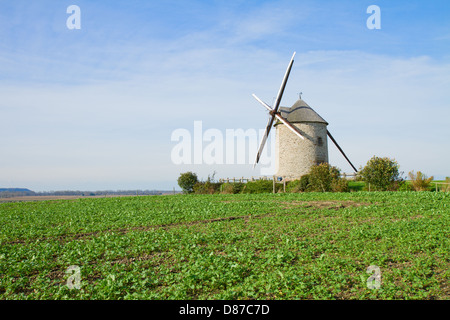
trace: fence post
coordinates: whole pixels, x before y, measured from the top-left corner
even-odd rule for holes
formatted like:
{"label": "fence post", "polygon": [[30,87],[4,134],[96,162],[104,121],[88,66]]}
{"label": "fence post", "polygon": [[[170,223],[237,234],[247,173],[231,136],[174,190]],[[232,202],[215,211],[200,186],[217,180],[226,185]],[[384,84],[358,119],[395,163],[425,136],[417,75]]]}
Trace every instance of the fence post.
{"label": "fence post", "polygon": [[276,184],[275,180],[275,176],[273,176],[273,192],[275,195]]}

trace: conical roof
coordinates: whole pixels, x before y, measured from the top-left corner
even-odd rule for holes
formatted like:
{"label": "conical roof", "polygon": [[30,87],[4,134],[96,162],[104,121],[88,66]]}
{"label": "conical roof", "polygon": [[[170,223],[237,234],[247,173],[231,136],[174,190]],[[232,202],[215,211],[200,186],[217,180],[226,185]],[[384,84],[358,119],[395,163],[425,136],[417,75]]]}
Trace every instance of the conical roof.
{"label": "conical roof", "polygon": [[[307,123],[309,122],[329,124],[318,114],[304,101],[301,98],[294,103],[293,107],[280,107],[279,111],[280,111],[282,117],[286,118],[290,123]],[[278,121],[276,124],[282,123]]]}

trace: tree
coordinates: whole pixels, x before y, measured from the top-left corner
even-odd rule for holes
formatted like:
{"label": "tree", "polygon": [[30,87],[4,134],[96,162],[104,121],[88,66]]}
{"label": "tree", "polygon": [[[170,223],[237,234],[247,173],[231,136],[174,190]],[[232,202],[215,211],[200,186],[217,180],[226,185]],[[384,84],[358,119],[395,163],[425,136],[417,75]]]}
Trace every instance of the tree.
{"label": "tree", "polygon": [[392,191],[397,190],[400,186],[400,184],[403,180],[399,171],[399,164],[393,159],[385,157],[384,158],[373,156],[367,163],[365,167],[360,171],[360,175],[364,181],[370,184],[370,189],[380,191]]}
{"label": "tree", "polygon": [[322,164],[311,166],[308,176],[308,188],[310,191],[323,192],[341,192],[348,191],[348,184],[347,180],[340,177],[340,170],[336,167],[332,166],[327,163],[320,163]]}
{"label": "tree", "polygon": [[429,190],[429,189],[431,182],[434,178],[433,176],[429,177],[429,178],[424,174],[420,171],[418,171],[416,175],[412,170],[409,174],[408,174],[412,182],[412,186],[415,191],[425,191]]}
{"label": "tree", "polygon": [[186,173],[181,173],[177,181],[179,185],[185,194],[192,193],[193,193],[195,184],[198,183],[198,178],[196,174],[191,172],[184,172]]}

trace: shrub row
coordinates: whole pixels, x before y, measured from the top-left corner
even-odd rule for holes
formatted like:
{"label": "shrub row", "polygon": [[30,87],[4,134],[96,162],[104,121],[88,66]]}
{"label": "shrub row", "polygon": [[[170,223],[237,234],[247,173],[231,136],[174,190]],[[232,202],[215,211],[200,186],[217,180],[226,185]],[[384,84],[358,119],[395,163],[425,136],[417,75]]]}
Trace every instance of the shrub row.
{"label": "shrub row", "polygon": [[[348,182],[346,179],[340,178],[340,171],[335,167],[333,167],[326,163],[311,167],[309,174],[302,176],[299,180],[295,180],[286,182],[286,192],[344,192],[349,191]],[[243,183],[239,182],[227,183],[220,183],[212,182],[209,177],[206,182],[196,182],[193,188],[193,193],[198,194],[207,194],[222,193],[226,194],[249,193],[272,193],[274,188],[272,180],[260,180]],[[284,186],[280,183],[275,183],[275,192],[283,192]]]}
{"label": "shrub row", "polygon": [[[383,191],[424,191],[432,189],[431,183],[434,177],[428,177],[420,171],[416,173],[413,171],[409,172],[410,182],[408,183],[402,178],[398,163],[394,159],[390,159],[386,157],[382,158],[374,156],[367,163],[365,167],[360,169],[357,175],[357,182],[353,182],[350,188],[348,180],[340,177],[340,171],[338,168],[326,163],[319,164],[311,167],[308,173],[297,180],[286,182],[286,192],[346,192],[356,190]],[[187,172],[180,175],[178,182],[184,193],[207,194],[222,193],[227,194],[250,193],[269,193],[273,192],[273,180],[261,180],[244,183],[239,182],[227,183],[222,183],[214,182],[214,173],[212,179],[209,175],[207,181],[198,181],[197,175],[191,172]],[[283,184],[277,183],[275,186],[275,192],[283,192]],[[450,185],[445,185],[440,189],[443,191],[450,191]],[[450,184],[450,178],[446,178],[446,182]]]}

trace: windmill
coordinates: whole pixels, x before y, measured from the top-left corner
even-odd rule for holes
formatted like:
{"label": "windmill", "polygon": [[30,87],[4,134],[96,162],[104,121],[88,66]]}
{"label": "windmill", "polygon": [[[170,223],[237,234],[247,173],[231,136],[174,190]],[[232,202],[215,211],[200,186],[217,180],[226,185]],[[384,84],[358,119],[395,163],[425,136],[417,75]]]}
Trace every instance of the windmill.
{"label": "windmill", "polygon": [[269,111],[269,118],[261,144],[259,148],[253,168],[254,168],[259,161],[270,131],[274,125],[277,129],[276,144],[277,176],[282,176],[290,178],[296,178],[308,172],[310,167],[313,165],[328,161],[327,137],[328,136],[351,166],[355,172],[358,172],[326,127],[329,124],[319,115],[299,96],[299,100],[290,108],[279,107],[294,60],[295,52],[294,52],[287,69],[275,100],[273,108],[253,94],[252,96]]}

